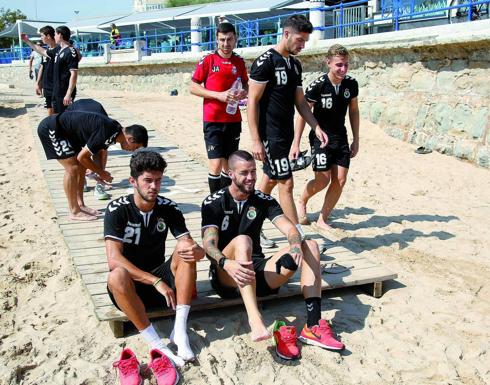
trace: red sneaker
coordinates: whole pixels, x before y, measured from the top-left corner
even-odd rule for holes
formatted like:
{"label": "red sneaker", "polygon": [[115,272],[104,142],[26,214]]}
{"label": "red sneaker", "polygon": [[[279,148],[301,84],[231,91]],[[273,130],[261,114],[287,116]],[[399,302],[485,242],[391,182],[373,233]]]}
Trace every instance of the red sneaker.
{"label": "red sneaker", "polygon": [[273,328],[273,332],[276,348],[276,354],[281,358],[288,360],[296,359],[300,357],[300,353],[299,349],[297,345],[297,340],[296,329],[291,326],[286,326],[285,321],[275,321]]}
{"label": "red sneaker", "polygon": [[301,342],[308,344],[318,346],[325,349],[334,350],[341,350],[345,348],[344,344],[339,341],[335,340],[333,333],[329,324],[326,320],[321,319],[318,325],[308,328],[306,324],[304,326],[299,337],[298,337]]}
{"label": "red sneaker", "polygon": [[113,363],[113,367],[118,368],[120,383],[120,385],[143,385],[143,379],[140,373],[140,365],[134,353],[129,348],[125,348],[121,353],[120,360]]}
{"label": "red sneaker", "polygon": [[178,373],[170,359],[159,350],[157,349],[153,349],[150,352],[151,363],[148,365],[151,369],[156,378],[158,385],[176,385],[179,381],[179,377]]}

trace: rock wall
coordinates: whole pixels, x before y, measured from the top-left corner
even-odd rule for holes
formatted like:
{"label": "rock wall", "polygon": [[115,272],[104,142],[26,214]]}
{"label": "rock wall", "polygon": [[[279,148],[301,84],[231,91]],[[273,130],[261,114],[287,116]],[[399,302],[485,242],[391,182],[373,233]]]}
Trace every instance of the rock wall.
{"label": "rock wall", "polygon": [[[474,162],[483,167],[490,168],[490,127],[489,120],[490,98],[490,41],[474,43],[470,42],[455,44],[412,48],[372,49],[353,49],[352,53],[350,74],[359,81],[360,91],[359,100],[362,117],[379,125],[391,136],[450,155]],[[306,70],[305,83],[309,82],[322,72],[313,71],[319,57],[309,57],[304,66]]]}
{"label": "rock wall", "polygon": [[[387,33],[335,40],[314,41],[299,55],[303,65],[305,86],[325,71],[324,56],[329,45],[337,43],[347,46],[351,53],[351,64],[350,75],[358,80],[360,87],[359,101],[362,116],[377,124],[393,137],[467,160],[486,168],[490,168],[490,19],[476,22]],[[181,95],[188,93],[188,85],[197,62],[202,55],[187,53],[154,55],[136,63],[114,64],[105,65],[80,62],[79,89],[88,91],[92,88],[112,90],[145,91],[168,93],[173,89],[177,89]],[[0,80],[4,82],[9,79],[27,76],[27,70],[20,65],[0,66]],[[248,65],[267,48],[257,47],[237,51],[246,59]]]}

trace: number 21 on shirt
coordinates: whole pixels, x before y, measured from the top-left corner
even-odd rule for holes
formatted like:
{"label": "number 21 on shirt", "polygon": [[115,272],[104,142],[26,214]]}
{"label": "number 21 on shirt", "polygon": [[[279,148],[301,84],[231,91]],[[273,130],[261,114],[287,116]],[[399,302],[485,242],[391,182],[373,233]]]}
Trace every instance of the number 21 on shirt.
{"label": "number 21 on shirt", "polygon": [[[140,240],[141,232],[141,228],[137,228],[129,226],[125,227],[125,232],[123,242],[126,243],[133,243],[138,246]],[[133,242],[133,238],[134,236],[134,240]]]}

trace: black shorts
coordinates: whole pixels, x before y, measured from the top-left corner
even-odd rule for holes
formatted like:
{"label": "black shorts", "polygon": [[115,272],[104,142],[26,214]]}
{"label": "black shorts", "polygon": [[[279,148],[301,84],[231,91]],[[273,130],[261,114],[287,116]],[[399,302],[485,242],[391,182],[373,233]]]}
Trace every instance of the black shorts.
{"label": "black shorts", "polygon": [[262,141],[265,151],[266,156],[263,165],[263,171],[270,179],[277,180],[285,180],[292,177],[292,173],[289,161],[289,154],[292,143],[292,140],[284,139],[269,139]]}
{"label": "black shorts", "polygon": [[45,103],[44,108],[53,108],[53,103],[52,96],[51,92],[46,92],[44,89],[44,93]]}
{"label": "black shorts", "polygon": [[[63,101],[65,94],[61,95],[52,95],[52,106],[54,110],[55,113],[60,113],[64,112],[67,108],[68,106],[63,105]],[[75,99],[76,93],[76,89],[72,94],[72,103]]]}
{"label": "black shorts", "polygon": [[[138,282],[134,282],[137,295],[142,301],[146,309],[151,309],[167,307],[165,297],[157,291],[157,290],[153,285],[149,285]],[[150,272],[157,277],[162,278],[163,282],[165,283],[175,291],[175,279],[171,270],[171,266],[172,258],[170,258],[165,262]],[[120,310],[111,291],[107,288],[109,296],[113,304]]]}
{"label": "black shorts", "polygon": [[227,158],[235,151],[239,149],[239,145],[241,130],[241,122],[226,123],[216,122],[204,122],[203,125],[204,138],[205,142],[208,159]]}
{"label": "black shorts", "polygon": [[57,115],[53,115],[45,118],[41,121],[38,127],[38,135],[42,144],[47,160],[54,159],[66,159],[75,156],[82,148],[74,148],[67,138],[65,138],[58,128]]}
{"label": "black shorts", "polygon": [[312,154],[314,154],[312,164],[313,171],[317,172],[328,171],[334,164],[348,169],[350,165],[351,153],[350,147],[347,140],[333,140],[328,143],[326,147],[320,149],[320,142],[316,137],[313,131],[311,131],[309,136]]}
{"label": "black shorts", "polygon": [[[275,289],[270,288],[265,279],[264,272],[265,266],[267,262],[271,257],[266,258],[265,257],[254,257],[252,258],[255,274],[256,272],[256,297],[262,297],[279,293],[280,287]],[[238,287],[232,287],[220,284],[217,273],[218,266],[213,260],[210,265],[209,276],[212,287],[221,298],[231,299],[240,297],[240,293]]]}

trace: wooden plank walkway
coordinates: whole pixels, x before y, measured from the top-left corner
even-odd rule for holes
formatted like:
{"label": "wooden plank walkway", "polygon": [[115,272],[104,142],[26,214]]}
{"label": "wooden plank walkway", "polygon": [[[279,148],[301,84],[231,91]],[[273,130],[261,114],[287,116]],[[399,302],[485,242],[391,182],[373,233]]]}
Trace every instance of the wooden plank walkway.
{"label": "wooden plank walkway", "polygon": [[[114,307],[107,294],[106,285],[108,270],[104,246],[102,219],[92,222],[74,222],[67,219],[68,212],[66,199],[62,185],[64,171],[57,161],[46,161],[43,150],[37,136],[37,125],[45,115],[44,109],[40,108],[40,99],[33,97],[25,97],[31,102],[27,106],[37,150],[43,171],[58,217],[58,222],[76,269],[91,297],[97,317],[102,321],[109,321],[115,336],[122,336],[124,332],[125,315]],[[201,243],[200,228],[200,204],[208,193],[206,168],[196,161],[188,158],[179,148],[160,136],[147,124],[139,119],[138,123],[145,125],[149,130],[149,145],[164,156],[168,164],[162,185],[161,194],[176,201],[183,212],[191,234],[197,242]],[[382,293],[382,282],[396,278],[397,274],[360,255],[355,254],[342,246],[335,239],[327,239],[313,232],[308,226],[304,228],[310,237],[318,242],[321,250],[325,250],[322,256],[322,263],[331,262],[353,267],[344,273],[336,274],[323,274],[323,290],[367,284],[372,285],[372,294],[378,298]],[[241,300],[224,300],[218,297],[211,288],[208,278],[209,261],[204,259],[198,263],[197,287],[199,296],[192,303],[193,311],[224,307],[239,304]],[[114,178],[114,189],[110,191],[113,199],[117,198],[130,192],[128,179],[130,154],[120,150],[118,145],[109,149],[108,169]],[[118,106],[116,102],[103,104],[110,116],[116,117],[123,125],[135,122],[132,115]],[[300,294],[299,274],[296,274],[290,282],[282,288],[278,295],[262,298],[263,300]],[[265,222],[264,228],[265,234],[283,248],[287,243],[286,238],[269,222]],[[84,195],[87,206],[104,210],[108,202],[96,200],[91,191]],[[150,317],[173,315],[173,311],[162,310],[149,313]],[[172,250],[177,242],[170,236],[167,242],[167,250]],[[269,255],[278,249],[272,249]]]}

